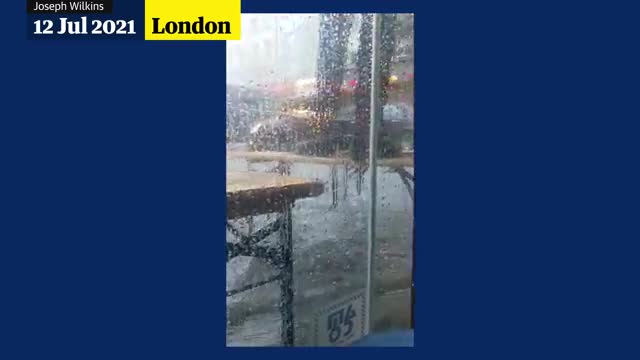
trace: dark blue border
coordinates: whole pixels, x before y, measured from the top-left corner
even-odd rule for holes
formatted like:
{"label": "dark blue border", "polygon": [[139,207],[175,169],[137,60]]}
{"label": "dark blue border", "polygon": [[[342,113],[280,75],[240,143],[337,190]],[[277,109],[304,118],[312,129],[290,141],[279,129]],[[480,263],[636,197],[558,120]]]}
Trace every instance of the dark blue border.
{"label": "dark blue border", "polygon": [[372,0],[368,1],[358,0],[353,1],[327,0],[320,2],[298,1],[289,0],[272,2],[256,0],[248,0],[241,3],[243,13],[327,13],[331,12],[342,13],[370,13],[374,12],[381,13],[411,13],[415,12],[419,5],[417,1],[401,0],[397,1],[379,0]]}
{"label": "dark blue border", "polygon": [[[416,12],[417,188],[417,273],[416,349],[390,353],[376,349],[381,356],[403,356],[418,350],[433,358],[637,358],[638,291],[638,176],[637,37],[637,8],[627,4],[470,2],[433,4]],[[25,41],[24,5],[16,1],[4,21],[12,31],[4,42],[5,76],[2,130],[2,243],[3,345],[4,358],[208,358],[225,351],[223,283],[224,149],[224,44],[126,41]],[[244,0],[244,12],[391,11],[411,12],[419,1],[373,1],[273,2]],[[337,349],[261,350],[233,350],[233,356],[338,356]]]}

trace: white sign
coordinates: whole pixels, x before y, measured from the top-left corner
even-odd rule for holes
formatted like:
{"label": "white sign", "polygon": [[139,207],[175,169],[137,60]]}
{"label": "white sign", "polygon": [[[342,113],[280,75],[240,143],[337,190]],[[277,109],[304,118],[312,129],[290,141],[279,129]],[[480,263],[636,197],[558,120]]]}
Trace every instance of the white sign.
{"label": "white sign", "polygon": [[314,323],[315,327],[315,346],[346,346],[358,340],[366,335],[366,331],[365,327],[367,314],[366,311],[366,298],[365,291],[358,293],[335,303],[327,307],[315,315]]}

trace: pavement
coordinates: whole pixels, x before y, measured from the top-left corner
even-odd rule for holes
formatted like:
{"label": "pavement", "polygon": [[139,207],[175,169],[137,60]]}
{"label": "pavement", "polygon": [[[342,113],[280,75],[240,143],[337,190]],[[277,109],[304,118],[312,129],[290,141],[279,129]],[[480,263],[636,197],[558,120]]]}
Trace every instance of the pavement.
{"label": "pavement", "polygon": [[[353,178],[344,181],[344,176],[338,176],[342,182],[339,187],[340,199],[334,206],[331,191],[327,188],[321,197],[302,200],[297,203],[293,214],[295,319],[296,346],[313,346],[312,325],[315,313],[335,300],[366,288],[366,211],[368,203],[366,185],[361,194],[357,194]],[[410,326],[410,296],[412,257],[413,202],[402,182],[396,174],[379,171],[379,191],[378,243],[375,262],[376,296],[371,318],[375,330],[406,329]],[[227,345],[232,346],[278,346],[280,339],[280,319],[278,310],[279,292],[278,283],[273,283],[227,298]],[[239,257],[227,264],[227,289],[264,279],[273,274],[273,270],[260,260]],[[331,167],[323,165],[295,164],[291,169],[291,175],[329,182]],[[228,171],[246,171],[248,164],[241,159],[228,160]],[[269,171],[275,164],[251,164],[254,171]],[[267,216],[254,218],[254,227],[268,221]],[[238,226],[246,228],[250,225],[240,221]]]}

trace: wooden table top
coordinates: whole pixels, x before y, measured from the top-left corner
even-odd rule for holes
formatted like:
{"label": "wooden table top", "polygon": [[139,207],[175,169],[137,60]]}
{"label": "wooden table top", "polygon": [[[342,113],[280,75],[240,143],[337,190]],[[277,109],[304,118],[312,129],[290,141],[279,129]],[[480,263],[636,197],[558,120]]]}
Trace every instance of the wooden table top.
{"label": "wooden table top", "polygon": [[[345,157],[319,157],[307,156],[285,152],[264,151],[260,152],[237,150],[227,151],[227,158],[232,159],[244,159],[250,162],[260,162],[277,161],[295,163],[307,163],[331,165],[336,165],[347,164],[352,165],[352,160]],[[405,156],[394,158],[388,158],[378,159],[376,162],[378,166],[395,167],[414,167],[413,152]]]}
{"label": "wooden table top", "polygon": [[227,172],[226,186],[227,206],[227,218],[232,219],[252,215],[257,215],[280,211],[285,202],[292,202],[298,199],[317,196],[325,190],[322,182],[270,173],[250,172]]}

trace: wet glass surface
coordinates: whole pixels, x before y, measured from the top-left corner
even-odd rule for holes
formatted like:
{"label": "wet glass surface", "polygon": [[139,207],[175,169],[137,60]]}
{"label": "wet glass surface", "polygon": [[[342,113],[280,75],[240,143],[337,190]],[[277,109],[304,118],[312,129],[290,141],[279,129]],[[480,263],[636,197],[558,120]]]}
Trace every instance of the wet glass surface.
{"label": "wet glass surface", "polygon": [[[297,198],[291,212],[293,255],[294,332],[296,346],[317,345],[317,312],[342,298],[366,291],[368,254],[366,245],[369,196],[368,179],[369,100],[371,48],[371,14],[252,14],[243,16],[243,40],[227,41],[227,172],[252,172],[273,173],[324,184],[322,194]],[[378,142],[379,151],[375,280],[376,296],[370,318],[375,329],[401,329],[410,327],[410,300],[413,230],[413,16],[408,14],[385,14],[382,45],[384,95],[383,119]],[[227,297],[227,345],[232,346],[269,346],[281,344],[280,286],[277,281]],[[267,280],[278,274],[278,270],[262,259],[238,255],[227,263],[227,291]],[[238,243],[236,231],[245,234],[252,233],[278,218],[278,213],[256,211],[255,215],[230,220],[233,231],[227,231],[227,242]],[[275,232],[260,244],[277,244],[280,238]],[[247,201],[244,206],[258,206]]]}

